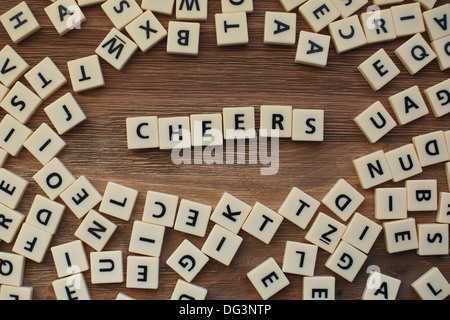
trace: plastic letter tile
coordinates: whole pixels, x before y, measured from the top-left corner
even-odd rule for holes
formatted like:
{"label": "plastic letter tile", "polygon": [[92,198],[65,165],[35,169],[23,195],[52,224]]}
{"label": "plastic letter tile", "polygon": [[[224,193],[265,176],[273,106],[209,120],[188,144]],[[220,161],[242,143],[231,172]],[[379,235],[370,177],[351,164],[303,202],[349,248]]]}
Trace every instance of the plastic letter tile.
{"label": "plastic letter tile", "polygon": [[443,130],[440,130],[413,137],[412,140],[422,167],[430,166],[435,164],[449,161],[450,157],[449,152],[447,148],[447,144]]}
{"label": "plastic letter tile", "polygon": [[60,194],[76,180],[72,174],[62,162],[57,158],[55,158],[46,165],[32,177],[51,200],[55,200]]}
{"label": "plastic letter tile", "polygon": [[281,3],[286,12],[289,12],[295,9],[305,2],[307,1],[305,0],[280,0]]}
{"label": "plastic letter tile", "polygon": [[367,155],[354,160],[353,161],[354,167],[361,185],[365,189],[369,189],[375,186],[379,185],[392,179],[392,175],[385,156],[383,150],[380,150]]}
{"label": "plastic letter tile", "polygon": [[85,16],[78,5],[75,0],[57,0],[52,4],[48,6],[44,9],[49,18],[59,34],[61,36],[72,30],[81,28],[81,24],[87,20]]}
{"label": "plastic letter tile", "polygon": [[3,25],[7,32],[13,42],[17,44],[34,33],[38,31],[41,27],[39,23],[36,19],[33,13],[25,1],[23,1],[5,13],[0,16],[0,21]]}
{"label": "plastic letter tile", "polygon": [[159,142],[158,119],[156,116],[150,116],[146,117],[135,117],[126,119],[127,137],[127,143],[128,149],[140,149],[155,148],[159,148]]}
{"label": "plastic letter tile", "polygon": [[51,247],[51,251],[53,259],[57,273],[60,278],[89,270],[89,262],[83,244],[80,240],[77,240]]}
{"label": "plastic letter tile", "polygon": [[47,106],[44,110],[48,117],[59,134],[62,135],[80,124],[86,120],[87,118],[85,114],[71,93],[68,93],[63,96],[51,104]]}
{"label": "plastic letter tile", "polygon": [[362,252],[351,245],[344,241],[341,241],[337,248],[333,253],[328,259],[325,264],[326,267],[350,282],[353,282],[358,273],[363,265],[367,258],[367,255]]}
{"label": "plastic letter tile", "polygon": [[97,212],[92,209],[85,217],[82,222],[79,226],[74,235],[88,245],[97,251],[102,251],[106,244],[109,240],[113,234],[117,227],[116,225],[103,216]]}
{"label": "plastic letter tile", "polygon": [[312,277],[304,277],[303,282],[303,300],[335,300],[335,277],[331,276],[314,276]]}
{"label": "plastic letter tile", "polygon": [[197,56],[199,52],[200,30],[200,23],[193,22],[170,21],[168,25],[167,46],[167,54],[175,54]]}
{"label": "plastic letter tile", "polygon": [[186,282],[191,282],[203,268],[209,260],[209,257],[205,254],[187,239],[185,239],[169,257],[166,262],[166,264],[182,277]]}
{"label": "plastic letter tile", "polygon": [[440,192],[439,197],[438,210],[436,218],[436,222],[450,224],[450,193],[446,192]]}
{"label": "plastic letter tile", "polygon": [[293,112],[292,137],[292,141],[311,141],[320,142],[324,140],[324,134],[325,114],[324,110],[300,109],[294,109]]}
{"label": "plastic letter tile", "polygon": [[26,73],[24,76],[42,100],[46,99],[67,83],[67,80],[63,74],[52,60],[52,58],[46,57],[38,64]]}
{"label": "plastic letter tile", "polygon": [[243,240],[243,238],[228,230],[216,224],[212,229],[201,249],[202,252],[210,257],[227,266],[229,266],[231,263]]}
{"label": "plastic letter tile", "polygon": [[380,49],[372,55],[358,66],[358,69],[363,76],[370,85],[374,91],[378,91],[397,76],[400,74],[400,71],[396,65],[389,56],[384,49]]}
{"label": "plastic letter tile", "polygon": [[158,257],[160,256],[165,232],[165,227],[152,224],[136,220],[134,221],[128,251],[131,253],[135,253],[143,255]]}
{"label": "plastic letter tile", "polygon": [[296,225],[302,229],[306,229],[306,228],[314,215],[320,206],[320,202],[296,187],[293,187],[283,202],[278,211],[279,214]]}
{"label": "plastic letter tile", "polygon": [[342,19],[336,21],[329,24],[328,28],[334,44],[336,50],[339,54],[358,48],[367,44],[367,40],[359,18],[357,15],[352,15],[352,16]]}
{"label": "plastic letter tile", "polygon": [[292,135],[292,106],[275,106],[263,105],[260,109],[260,136],[271,137],[273,136],[283,138],[290,138]]}
{"label": "plastic letter tile", "polygon": [[178,207],[178,203],[179,197],[175,195],[168,194],[152,191],[148,191],[146,197],[143,215],[142,216],[142,221],[159,225],[171,228],[173,227]]}
{"label": "plastic letter tile", "polygon": [[447,79],[432,86],[424,90],[425,95],[430,105],[434,115],[437,118],[444,116],[450,112],[450,79]]}
{"label": "plastic letter tile", "polygon": [[101,212],[117,218],[121,219],[125,221],[129,221],[136,201],[138,195],[138,191],[134,189],[112,182],[108,182],[103,197],[99,210]]}
{"label": "plastic letter tile", "polygon": [[417,227],[419,247],[416,253],[421,256],[444,255],[449,255],[449,225],[445,224],[435,223],[427,223],[425,224],[418,224]]}
{"label": "plastic letter tile", "polygon": [[407,197],[406,188],[396,187],[391,188],[379,188],[375,189],[374,196],[375,218],[379,220],[386,220],[407,219]]}
{"label": "plastic letter tile", "polygon": [[159,145],[161,150],[180,149],[191,148],[191,141],[190,118],[187,116],[181,116],[183,117],[158,118],[159,134]]}
{"label": "plastic letter tile", "polygon": [[416,2],[417,3],[412,3],[394,6],[391,7],[395,28],[398,37],[409,36],[414,34],[419,33],[425,32],[425,27],[424,23],[421,9],[420,4]]}
{"label": "plastic letter tile", "polygon": [[448,281],[437,267],[433,267],[422,275],[410,285],[422,300],[443,300],[447,298],[450,294],[450,285]]}
{"label": "plastic letter tile", "polygon": [[104,3],[100,6],[111,21],[116,29],[121,30],[141,14],[144,12],[135,0],[109,0]]}
{"label": "plastic letter tile", "polygon": [[15,173],[4,168],[0,168],[0,202],[13,210],[17,208],[30,182]]}
{"label": "plastic letter tile", "polygon": [[255,107],[227,107],[223,109],[223,120],[224,138],[228,140],[229,139],[252,139],[256,137],[255,120]]}
{"label": "plastic letter tile", "polygon": [[206,21],[208,14],[208,0],[176,0],[175,9],[176,20],[195,21]]}
{"label": "plastic letter tile", "polygon": [[423,170],[418,157],[413,143],[410,143],[389,151],[385,153],[386,159],[390,168],[393,177],[392,181],[397,182],[411,177],[423,172]]}
{"label": "plastic letter tile", "polygon": [[5,86],[9,88],[30,68],[29,64],[9,45],[5,45],[5,46],[0,52],[0,65],[1,69],[0,76],[0,82]]}
{"label": "plastic letter tile", "polygon": [[98,55],[94,54],[89,56],[74,60],[68,61],[67,64],[69,70],[72,87],[75,93],[78,93],[98,88],[105,86],[104,78]]}
{"label": "plastic letter tile", "polygon": [[367,280],[361,300],[396,300],[397,295],[401,284],[401,280],[380,273],[373,270]]}
{"label": "plastic letter tile", "polygon": [[423,12],[423,17],[427,33],[431,41],[434,41],[439,39],[450,35],[450,26],[449,28],[450,20],[450,3],[445,4],[430,10]]}
{"label": "plastic letter tile", "polygon": [[327,27],[330,23],[339,18],[341,14],[339,10],[334,6],[331,0],[312,0],[307,2],[300,6],[299,11],[302,16],[306,21],[313,31],[317,33],[321,31],[323,28]]}
{"label": "plastic letter tile", "polygon": [[226,13],[216,14],[215,17],[216,35],[217,45],[219,46],[248,45],[249,39],[247,21],[247,14],[244,12],[236,12],[234,13]]}
{"label": "plastic letter tile", "polygon": [[406,251],[416,249],[418,249],[418,242],[416,226],[414,218],[407,218],[407,219],[385,222],[383,225],[385,240],[386,249],[388,253],[394,253]]}
{"label": "plastic letter tile", "polygon": [[212,221],[231,231],[237,235],[241,228],[248,216],[252,209],[252,207],[243,201],[230,194],[225,192],[216,206],[211,216],[211,221]]}
{"label": "plastic letter tile", "polygon": [[12,249],[13,252],[21,255],[37,263],[41,263],[43,260],[52,239],[52,235],[40,229],[34,227],[24,222],[17,236],[16,240]]}
{"label": "plastic letter tile", "polygon": [[437,180],[433,179],[427,180],[407,180],[405,184],[407,192],[407,205],[408,211],[433,211],[437,210],[438,206],[438,201]]}
{"label": "plastic letter tile", "polygon": [[354,121],[363,133],[370,143],[374,143],[378,141],[395,127],[398,126],[396,122],[383,105],[379,100],[370,106],[356,117],[355,116]]}
{"label": "plastic letter tile", "polygon": [[233,0],[221,0],[221,8],[223,13],[239,12],[243,12],[252,13],[253,11],[253,0],[241,0],[237,1]]}
{"label": "plastic letter tile", "polygon": [[0,288],[0,300],[32,300],[33,291],[33,287],[25,287],[23,286],[19,287],[4,285],[3,284]]}
{"label": "plastic letter tile", "polygon": [[329,49],[331,38],[329,35],[316,33],[307,31],[301,30],[299,36],[298,44],[295,58],[295,62],[298,63],[320,67],[325,67],[328,61]]}
{"label": "plastic letter tile", "polygon": [[85,280],[83,273],[78,273],[68,277],[55,280],[51,283],[57,300],[80,300],[82,301],[91,300],[89,289]]}
{"label": "plastic letter tile", "polygon": [[361,194],[352,186],[344,179],[339,179],[335,184],[323,198],[322,203],[326,206],[340,218],[344,221],[348,220],[362,203],[364,201],[365,197]]}
{"label": "plastic letter tile", "polygon": [[318,246],[310,244],[291,241],[286,241],[285,251],[284,252],[282,269],[284,273],[294,274],[298,275],[309,276],[313,276],[314,274],[317,254],[318,250]]}
{"label": "plastic letter tile", "polygon": [[360,9],[368,3],[368,0],[350,0],[352,1],[344,0],[332,0],[332,2],[337,9],[338,9],[340,13],[342,18],[346,18],[350,16]]}
{"label": "plastic letter tile", "polygon": [[64,201],[67,206],[76,216],[79,220],[83,217],[92,209],[98,204],[102,201],[102,196],[97,190],[93,184],[88,180],[86,176],[81,176],[72,184],[65,190],[60,194],[61,199]]}
{"label": "plastic letter tile", "polygon": [[55,234],[58,228],[65,210],[65,206],[59,203],[60,202],[53,201],[43,196],[38,194],[35,197],[26,218],[26,221],[28,224],[47,232],[51,234]]}
{"label": "plastic letter tile", "polygon": [[345,231],[346,227],[345,225],[323,213],[319,212],[318,216],[316,218],[311,227],[305,235],[305,239],[321,248],[330,253],[332,253],[335,249],[342,237]]}
{"label": "plastic letter tile", "polygon": [[179,206],[177,215],[174,226],[174,229],[178,231],[194,235],[201,237],[205,236],[212,209],[211,206],[188,200],[182,199]]}
{"label": "plastic letter tile", "polygon": [[266,244],[269,244],[278,229],[280,225],[283,220],[283,217],[274,211],[265,206],[258,202],[253,206],[253,208],[244,224],[243,223],[242,229],[252,235]]}
{"label": "plastic letter tile", "polygon": [[11,243],[19,230],[26,216],[17,211],[11,209],[1,204],[0,205],[0,216],[1,220],[0,229],[0,239],[7,243]]}
{"label": "plastic letter tile", "polygon": [[296,20],[297,16],[296,13],[276,12],[271,12],[267,11],[265,14],[264,42],[265,44],[284,45],[294,45],[296,41],[297,32],[296,25]]}
{"label": "plastic letter tile", "polygon": [[394,51],[396,55],[411,75],[415,75],[417,73],[436,58],[436,54],[425,40],[422,35],[418,33],[405,42]]}
{"label": "plastic letter tile", "polygon": [[190,116],[190,123],[192,142],[192,146],[219,146],[223,145],[223,123],[222,114],[198,114]]}
{"label": "plastic letter tile", "polygon": [[450,36],[446,36],[446,37],[441,38],[432,42],[431,45],[432,48],[436,54],[436,59],[437,57],[438,64],[441,70],[442,71],[446,70],[450,68]]}
{"label": "plastic letter tile", "polygon": [[26,261],[24,256],[12,253],[0,252],[0,261],[2,261],[2,267],[3,265],[2,271],[0,274],[0,283],[4,285],[9,285],[17,287],[22,286],[23,282]]}
{"label": "plastic letter tile", "polygon": [[365,12],[361,14],[361,21],[366,37],[368,44],[384,42],[393,40],[397,38],[395,30],[394,22],[392,16],[391,9],[385,9],[383,10],[377,10],[369,12]]}
{"label": "plastic letter tile", "polygon": [[6,151],[13,156],[17,156],[22,149],[24,143],[32,133],[32,130],[27,127],[8,114],[6,114],[0,123],[0,147]]}
{"label": "plastic letter tile", "polygon": [[91,281],[93,284],[108,283],[121,283],[124,281],[123,270],[123,262],[122,251],[119,250],[115,251],[93,252],[90,253],[91,275]]}
{"label": "plastic letter tile", "polygon": [[18,80],[1,102],[0,106],[12,116],[23,124],[26,124],[35,112],[42,102],[42,99],[31,90],[22,83]]}
{"label": "plastic letter tile", "polygon": [[263,300],[267,300],[281,290],[290,284],[290,282],[277,263],[274,258],[271,257],[247,273],[247,276]]}
{"label": "plastic letter tile", "polygon": [[50,126],[43,122],[24,143],[24,147],[43,165],[45,165],[55,157],[66,147],[66,143]]}
{"label": "plastic letter tile", "polygon": [[190,283],[184,281],[179,278],[172,293],[170,300],[205,300],[208,290],[200,286]]}
{"label": "plastic letter tile", "polygon": [[382,230],[382,226],[376,223],[370,219],[361,214],[356,212],[348,225],[342,239],[348,243],[361,251],[366,254],[368,254],[378,237]]}
{"label": "plastic letter tile", "polygon": [[126,285],[127,288],[146,289],[157,289],[159,285],[159,258],[155,257],[133,256],[127,256]]}
{"label": "plastic letter tile", "polygon": [[115,28],[113,28],[104,39],[97,48],[94,52],[102,58],[117,70],[121,71],[132,57],[137,50],[138,46],[121,32]]}
{"label": "plastic letter tile", "polygon": [[153,13],[157,13],[165,15],[169,15],[169,16],[173,14],[173,12],[175,0],[143,0],[141,5],[142,9],[152,11]]}
{"label": "plastic letter tile", "polygon": [[151,11],[148,10],[137,18],[132,22],[125,27],[126,30],[135,43],[136,43],[142,52],[146,52],[162,40],[167,37],[167,31]]}

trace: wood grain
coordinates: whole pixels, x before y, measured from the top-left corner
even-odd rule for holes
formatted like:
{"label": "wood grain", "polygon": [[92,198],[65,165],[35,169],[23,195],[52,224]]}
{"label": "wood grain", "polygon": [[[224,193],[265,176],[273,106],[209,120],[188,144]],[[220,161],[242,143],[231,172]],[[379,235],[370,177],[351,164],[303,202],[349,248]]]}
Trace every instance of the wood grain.
{"label": "wood grain", "polygon": [[[107,87],[74,95],[88,117],[87,121],[63,136],[68,146],[59,156],[75,176],[86,175],[102,193],[110,180],[138,190],[139,194],[130,222],[110,218],[119,227],[103,250],[122,250],[126,259],[133,221],[142,219],[146,191],[151,190],[175,194],[183,198],[215,206],[223,193],[227,191],[252,205],[258,201],[277,211],[293,185],[320,200],[339,178],[345,178],[367,198],[357,211],[374,220],[373,191],[360,188],[351,160],[381,149],[387,151],[410,142],[413,136],[437,130],[449,130],[449,117],[436,118],[431,114],[405,126],[399,126],[372,146],[353,122],[353,118],[378,99],[390,110],[387,97],[416,84],[423,90],[449,77],[449,71],[441,72],[436,60],[412,77],[392,52],[407,39],[402,38],[386,43],[366,46],[339,56],[331,45],[328,67],[321,69],[294,63],[296,47],[263,45],[264,12],[284,10],[278,0],[255,0],[255,11],[248,16],[250,42],[247,46],[216,47],[214,13],[220,12],[220,1],[209,1],[209,19],[201,24],[200,51],[198,58],[165,54],[165,39],[147,53],[137,52],[122,72],[118,72],[105,62],[101,61]],[[126,146],[125,118],[136,116],[153,116],[166,117],[223,111],[224,107],[255,106],[258,124],[260,106],[265,104],[291,105],[295,108],[316,108],[325,110],[325,141],[321,143],[293,142],[287,139],[280,142],[280,171],[274,176],[260,176],[261,165],[176,165],[171,162],[170,152],[157,150],[131,151]],[[32,67],[49,55],[68,78],[67,61],[91,55],[113,26],[99,6],[83,8],[87,21],[80,28],[60,37],[43,11],[49,1],[27,0],[43,29],[18,45],[12,43],[4,29],[0,28],[0,43],[12,45]],[[193,282],[208,289],[208,299],[261,299],[245,274],[268,258],[273,256],[281,266],[286,240],[304,241],[305,231],[285,220],[268,246],[243,231],[239,232],[244,240],[231,265],[226,267],[211,259]],[[364,271],[371,265],[378,265],[382,273],[401,279],[402,283],[397,299],[418,299],[410,284],[434,265],[450,280],[449,256],[420,257],[414,251],[387,254],[382,233],[356,279],[350,283],[323,266],[329,254],[319,249],[315,275],[336,275],[336,298],[340,300],[360,300],[368,274]],[[125,283],[110,285],[94,285],[90,283],[90,272],[84,272],[93,299],[114,299],[120,291],[138,299],[169,299],[179,276],[164,263],[181,242],[187,238],[200,248],[205,240],[167,228],[160,260],[159,290],[126,289]],[[401,74],[382,90],[374,92],[355,67],[381,47],[385,49],[401,70]],[[51,283],[57,276],[51,255],[49,251],[40,265],[27,259],[24,285],[34,287],[34,299],[45,300],[55,299]],[[25,148],[17,157],[8,159],[5,167],[32,182],[18,209],[26,215],[36,194],[43,194],[32,177],[42,166]],[[74,233],[80,222],[68,209],[50,245],[54,246],[75,240]],[[288,275],[290,284],[271,299],[302,300],[302,276]],[[33,131],[43,122],[50,122],[42,109],[67,92],[72,92],[70,82],[42,104],[28,124]],[[448,191],[443,163],[426,168],[417,178],[434,178],[438,180],[439,191]],[[419,223],[435,221],[436,212],[410,213]],[[22,0],[3,2],[1,14]],[[310,30],[305,21],[298,15],[298,30]],[[174,17],[156,15],[165,27]],[[11,252],[12,244],[0,243],[0,251]],[[404,185],[390,182],[381,186]],[[325,207],[321,206],[319,210],[331,214]],[[446,0],[438,0],[436,6],[444,4]],[[93,250],[86,245],[87,253]]]}

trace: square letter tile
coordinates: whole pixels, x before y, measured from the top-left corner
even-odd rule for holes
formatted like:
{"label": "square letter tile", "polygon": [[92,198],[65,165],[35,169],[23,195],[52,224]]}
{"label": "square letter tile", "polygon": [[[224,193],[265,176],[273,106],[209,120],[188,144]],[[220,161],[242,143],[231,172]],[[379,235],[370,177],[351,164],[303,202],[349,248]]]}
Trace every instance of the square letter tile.
{"label": "square letter tile", "polygon": [[159,225],[171,228],[174,224],[177,211],[178,207],[178,201],[179,197],[175,195],[167,194],[148,190],[145,203],[144,210],[142,217],[142,221]]}
{"label": "square letter tile", "polygon": [[258,202],[253,206],[253,208],[244,224],[243,223],[242,229],[252,235],[266,244],[269,244],[278,229],[280,225],[283,220],[282,216],[262,204]]}
{"label": "square letter tile", "polygon": [[344,179],[339,179],[336,183],[322,199],[322,203],[324,204],[341,219],[344,221],[348,220],[362,203],[365,199],[363,195],[361,194],[352,186]]}
{"label": "square letter tile", "polygon": [[69,70],[72,87],[75,93],[83,92],[105,86],[105,83],[98,55],[94,54],[89,56],[74,60],[68,61],[67,64]]}
{"label": "square letter tile", "polygon": [[302,30],[300,32],[296,54],[294,62],[319,67],[325,67],[328,61],[329,49],[331,38],[329,35],[321,34]]}
{"label": "square letter tile", "polygon": [[375,186],[379,185],[392,179],[392,175],[385,156],[383,150],[380,150],[367,155],[354,160],[353,161],[354,166],[361,185],[365,189],[369,189]]}
{"label": "square letter tile", "polygon": [[274,258],[270,258],[265,261],[247,273],[247,276],[263,300],[267,300],[275,294],[284,288],[289,285],[289,281],[277,263]]}
{"label": "square letter tile", "polygon": [[209,260],[208,256],[206,255],[199,249],[187,239],[185,239],[170,256],[165,263],[183,278],[186,282],[191,282],[203,268]]}
{"label": "square letter tile", "polygon": [[0,16],[0,21],[3,25],[7,32],[13,42],[17,44],[34,33],[38,31],[41,27],[39,23],[36,19],[33,13],[25,1],[23,1],[5,13]]}
{"label": "square letter tile", "polygon": [[112,182],[108,182],[103,197],[99,210],[101,212],[117,218],[121,219],[125,221],[129,221],[136,201],[138,195],[138,191],[134,189]]}
{"label": "square letter tile", "polygon": [[67,206],[76,216],[79,220],[83,217],[92,209],[98,204],[102,201],[102,196],[97,190],[93,184],[88,180],[86,176],[82,176],[79,178],[65,190],[60,194],[61,199],[64,201]]}
{"label": "square letter tile", "polygon": [[278,212],[282,216],[296,225],[302,229],[306,229],[309,223],[316,212],[320,205],[320,202],[296,187],[293,187],[283,202]]}
{"label": "square letter tile", "polygon": [[384,49],[380,49],[372,55],[358,66],[358,69],[363,76],[370,85],[374,91],[378,91],[397,76],[400,74],[400,71],[396,65],[389,56]]}
{"label": "square letter tile", "polygon": [[51,200],[55,200],[60,194],[76,180],[72,174],[62,162],[58,158],[54,158],[33,176],[33,178],[36,182]]}
{"label": "square letter tile", "polygon": [[177,216],[175,222],[174,229],[178,231],[194,235],[201,237],[205,236],[212,209],[211,206],[188,200],[182,199],[179,206]]}
{"label": "square letter tile", "polygon": [[243,238],[228,230],[216,224],[211,231],[203,245],[201,251],[210,257],[227,266],[229,266],[231,263],[243,240]]}
{"label": "square letter tile", "polygon": [[414,218],[408,218],[406,219],[387,222],[383,223],[384,233],[385,239],[386,249],[388,253],[394,253],[406,251],[416,249],[418,249],[418,242],[416,226]]}
{"label": "square letter tile", "polygon": [[286,241],[285,251],[284,252],[282,269],[284,273],[288,273],[293,274],[307,276],[313,276],[314,274],[317,254],[318,250],[318,246],[310,244],[291,241]]}

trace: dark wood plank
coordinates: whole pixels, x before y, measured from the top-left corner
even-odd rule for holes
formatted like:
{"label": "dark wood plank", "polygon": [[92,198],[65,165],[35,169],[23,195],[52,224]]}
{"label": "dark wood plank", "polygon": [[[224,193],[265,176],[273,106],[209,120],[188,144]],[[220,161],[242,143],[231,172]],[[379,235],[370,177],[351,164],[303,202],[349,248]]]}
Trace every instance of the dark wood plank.
{"label": "dark wood plank", "polygon": [[[357,211],[373,219],[373,190],[363,190],[359,185],[352,163],[353,159],[381,149],[386,151],[410,142],[413,136],[437,130],[448,130],[448,115],[437,119],[431,114],[405,126],[398,126],[376,144],[370,145],[352,119],[378,99],[390,110],[387,97],[416,84],[423,90],[449,77],[449,71],[441,72],[436,60],[415,76],[410,76],[392,52],[407,39],[403,38],[387,43],[371,45],[340,55],[331,46],[328,66],[324,69],[296,64],[294,60],[296,48],[263,45],[264,12],[284,10],[278,0],[255,1],[255,12],[248,15],[250,42],[247,46],[220,48],[215,45],[214,13],[220,12],[220,1],[210,1],[208,21],[201,23],[200,53],[198,57],[185,57],[165,54],[165,39],[146,54],[138,52],[121,73],[102,61],[106,87],[74,96],[88,116],[87,121],[63,137],[69,145],[59,156],[75,176],[86,175],[102,193],[108,181],[114,181],[139,190],[139,195],[131,220],[126,222],[111,218],[119,227],[103,250],[123,250],[126,259],[133,220],[141,220],[147,190],[166,192],[214,206],[225,190],[252,205],[258,201],[277,211],[292,186],[296,186],[320,200],[339,178],[345,178],[367,198]],[[325,142],[319,143],[280,141],[280,171],[274,176],[260,176],[261,165],[176,165],[171,162],[170,152],[157,150],[133,151],[126,149],[125,117],[152,115],[166,117],[223,111],[223,107],[254,106],[258,123],[260,105],[264,104],[291,105],[296,108],[317,108],[325,110]],[[59,36],[43,10],[49,1],[27,0],[42,26],[41,30],[18,45],[13,45],[4,29],[0,27],[0,40],[2,45],[11,44],[32,67],[47,56],[51,57],[68,78],[67,61],[91,55],[113,26],[99,6],[83,8],[87,20],[80,30],[74,30],[63,37]],[[258,294],[246,276],[247,272],[271,256],[281,265],[286,240],[304,241],[305,231],[284,220],[270,245],[266,245],[243,231],[239,234],[245,239],[229,268],[211,260],[193,282],[208,289],[208,299],[260,299]],[[409,284],[434,265],[450,280],[449,256],[421,257],[412,251],[390,255],[385,251],[384,235],[380,235],[356,279],[350,283],[323,266],[329,254],[320,249],[316,266],[316,275],[336,275],[336,299],[360,300],[368,274],[365,270],[372,265],[379,266],[382,273],[401,279],[402,283],[397,299],[419,299]],[[167,229],[160,261],[160,286],[158,290],[127,289],[125,283],[110,285],[91,285],[89,272],[84,272],[93,299],[114,299],[120,291],[138,299],[169,299],[178,277],[164,262],[184,239],[188,239],[200,248],[205,239]],[[401,74],[382,90],[374,93],[355,67],[381,47],[385,48],[400,68]],[[50,251],[40,265],[27,260],[24,285],[34,287],[34,299],[55,299],[51,283],[57,276]],[[27,213],[36,194],[43,193],[31,177],[42,167],[27,150],[23,150],[18,157],[8,159],[5,167],[22,176],[31,182],[18,210]],[[80,222],[68,209],[50,246],[76,240],[74,233]],[[271,299],[297,300],[302,298],[302,276],[288,275],[291,284]],[[69,82],[41,106],[27,125],[34,130],[43,122],[49,122],[42,108],[72,89]],[[417,178],[437,178],[439,191],[448,191],[443,164],[428,167]],[[410,214],[418,223],[435,222],[435,212]],[[1,14],[22,0],[12,0],[2,6]],[[310,30],[305,21],[298,15],[298,29]],[[0,243],[0,251],[11,251],[12,244]],[[174,17],[158,16],[164,26]],[[389,182],[382,186],[404,185]],[[437,5],[445,4],[446,0],[438,0]],[[325,207],[318,209],[331,214]],[[86,246],[87,253],[93,250]]]}

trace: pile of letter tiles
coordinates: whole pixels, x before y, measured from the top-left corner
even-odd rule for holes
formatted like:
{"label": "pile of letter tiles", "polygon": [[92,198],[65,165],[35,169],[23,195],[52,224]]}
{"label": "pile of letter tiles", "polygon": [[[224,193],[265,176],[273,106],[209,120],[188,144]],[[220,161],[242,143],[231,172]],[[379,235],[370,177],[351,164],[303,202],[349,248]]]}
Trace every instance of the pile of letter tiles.
{"label": "pile of letter tiles", "polygon": [[[198,56],[201,24],[208,16],[208,0],[142,0],[141,6],[134,0],[56,0],[42,6],[59,36],[76,31],[87,20],[81,8],[97,4],[113,25],[94,52],[86,52],[86,57],[66,62],[70,75],[66,77],[48,56],[32,67],[19,55],[19,43],[39,30],[41,26],[25,1],[1,13],[0,22],[16,46],[5,45],[0,52],[0,107],[7,112],[0,124],[0,163],[3,168],[8,156],[17,157],[24,146],[43,166],[33,177],[44,194],[36,195],[27,215],[16,210],[30,183],[17,173],[0,168],[0,240],[13,245],[12,252],[0,252],[0,299],[32,299],[33,288],[23,286],[26,259],[41,263],[47,252],[51,252],[58,278],[51,283],[57,300],[91,299],[84,273],[90,271],[92,284],[125,283],[127,288],[158,289],[159,260],[166,227],[204,238],[210,220],[215,224],[200,249],[186,238],[164,263],[180,276],[170,299],[206,299],[207,289],[194,284],[195,277],[211,258],[229,267],[243,240],[238,234],[241,229],[268,245],[284,218],[306,231],[305,243],[286,241],[283,262],[270,258],[247,272],[247,276],[263,300],[268,299],[290,284],[286,273],[304,276],[303,299],[335,299],[335,276],[351,282],[359,272],[379,235],[384,232],[386,251],[393,254],[414,249],[419,256],[449,255],[450,193],[437,191],[437,181],[412,179],[428,166],[444,162],[450,188],[450,130],[440,130],[413,137],[411,142],[392,150],[371,152],[352,161],[362,189],[374,189],[374,215],[380,224],[357,212],[365,197],[343,178],[339,179],[319,201],[294,186],[275,212],[258,201],[252,206],[226,191],[215,206],[196,202],[156,191],[148,191],[141,220],[133,222],[125,271],[122,251],[102,251],[117,228],[111,217],[129,222],[139,191],[110,181],[102,195],[86,176],[75,177],[57,155],[67,146],[62,136],[88,118],[75,98],[77,93],[105,86],[100,58],[121,71],[138,50],[146,52],[166,38],[168,54]],[[370,44],[406,38],[391,57],[381,47],[357,67],[369,90],[377,91],[394,79],[400,72],[393,60],[398,59],[412,76],[436,59],[442,72],[450,68],[450,3],[435,7],[436,0],[417,0],[403,5],[403,0],[373,0],[374,9],[359,15],[354,13],[368,5],[368,0],[281,0],[280,12],[265,12],[264,44],[296,46],[295,63],[326,68],[331,40],[338,54]],[[223,108],[223,113],[161,118],[150,115],[126,119],[128,149],[160,148],[167,149],[220,145],[227,139],[252,139],[258,135],[254,107]],[[374,144],[398,125],[402,126],[429,114],[428,104],[436,118],[450,113],[450,78],[422,91],[415,85],[388,98],[394,119],[380,101],[376,101],[353,120],[370,143]],[[324,141],[324,110],[296,109],[291,106],[263,105],[260,110],[260,135],[291,139],[295,141]],[[217,46],[247,45],[249,41],[247,16],[253,12],[253,0],[221,0],[222,12],[214,14]],[[450,284],[438,268],[433,267],[410,285],[421,299],[445,299],[450,293]],[[402,280],[374,271],[370,275],[361,299],[395,300]],[[74,235],[78,240],[53,247],[49,245],[67,208],[81,221]],[[44,108],[50,123],[43,123],[34,131],[27,127],[27,122],[43,102],[70,80],[73,90]],[[322,250],[330,254],[324,265],[333,272],[333,276],[319,276],[314,273],[316,257]],[[411,211],[436,211],[436,223],[418,224],[407,214]],[[298,17],[304,19],[313,32],[295,30]],[[158,15],[175,16],[166,30],[158,20]],[[401,187],[383,188],[378,186],[387,181],[402,182]],[[317,210],[322,203],[337,216],[333,217]],[[118,291],[116,299],[135,299]],[[94,251],[87,258],[85,246],[91,247]],[[330,34],[318,33],[327,27]],[[426,32],[431,43],[422,36]]]}

